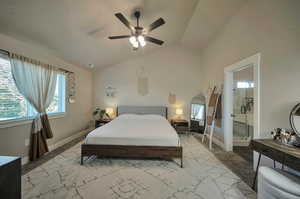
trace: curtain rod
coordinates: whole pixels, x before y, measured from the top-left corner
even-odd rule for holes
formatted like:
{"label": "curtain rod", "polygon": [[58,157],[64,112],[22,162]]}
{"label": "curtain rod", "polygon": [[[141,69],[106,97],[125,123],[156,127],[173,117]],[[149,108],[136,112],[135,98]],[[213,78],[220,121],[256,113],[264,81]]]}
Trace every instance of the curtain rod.
{"label": "curtain rod", "polygon": [[[58,68],[58,70],[60,70],[66,73],[73,73],[75,72],[69,71],[67,70],[62,68]],[[0,49],[0,53],[1,52],[5,54],[10,55],[10,52],[6,50],[2,49]]]}

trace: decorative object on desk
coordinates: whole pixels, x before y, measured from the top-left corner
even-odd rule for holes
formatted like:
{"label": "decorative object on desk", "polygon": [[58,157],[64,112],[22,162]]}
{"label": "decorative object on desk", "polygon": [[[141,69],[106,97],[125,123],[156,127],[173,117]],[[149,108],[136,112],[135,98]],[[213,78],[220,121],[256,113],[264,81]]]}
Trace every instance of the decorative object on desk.
{"label": "decorative object on desk", "polygon": [[106,118],[110,119],[110,117],[108,113],[107,114],[105,109],[96,108],[93,113],[93,116],[95,120],[101,120]]}
{"label": "decorative object on desk", "polygon": [[300,103],[297,104],[297,105],[293,107],[292,111],[290,113],[289,119],[291,127],[292,128],[294,133],[295,133],[291,139],[293,140],[293,145],[299,147],[300,147]]}
{"label": "decorative object on desk", "polygon": [[73,73],[68,73],[67,77],[67,81],[68,95],[68,102],[71,103],[75,103],[76,99],[75,101],[76,87],[75,74]]}
{"label": "decorative object on desk", "polygon": [[297,137],[295,133],[291,130],[289,130],[281,128],[275,128],[274,131],[271,132],[272,135],[274,140],[282,144],[289,145],[297,146],[299,145]]}
{"label": "decorative object on desk", "polygon": [[117,89],[111,86],[107,86],[105,92],[107,97],[115,97],[116,90]]}
{"label": "decorative object on desk", "polygon": [[297,105],[293,107],[292,112],[291,110],[290,115],[289,119],[291,127],[297,136],[300,137],[300,103],[298,104]]}
{"label": "decorative object on desk", "polygon": [[183,116],[183,109],[181,108],[176,108],[176,114],[179,120],[181,117],[182,114]]}

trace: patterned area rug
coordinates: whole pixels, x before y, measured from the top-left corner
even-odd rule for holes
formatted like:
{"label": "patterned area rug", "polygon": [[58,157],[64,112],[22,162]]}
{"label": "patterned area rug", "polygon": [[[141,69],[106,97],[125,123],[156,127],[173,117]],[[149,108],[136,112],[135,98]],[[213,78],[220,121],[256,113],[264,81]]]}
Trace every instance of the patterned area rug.
{"label": "patterned area rug", "polygon": [[184,154],[184,168],[180,168],[174,161],[154,160],[118,159],[103,159],[91,158],[85,162],[83,166],[79,165],[80,159],[80,148],[81,142],[33,170],[22,176],[22,191],[23,199],[67,199],[71,198],[78,199],[195,199],[241,199],[248,198],[252,199],[256,198],[256,194],[244,182],[221,163],[211,152],[192,136],[181,136],[181,142],[183,146]]}

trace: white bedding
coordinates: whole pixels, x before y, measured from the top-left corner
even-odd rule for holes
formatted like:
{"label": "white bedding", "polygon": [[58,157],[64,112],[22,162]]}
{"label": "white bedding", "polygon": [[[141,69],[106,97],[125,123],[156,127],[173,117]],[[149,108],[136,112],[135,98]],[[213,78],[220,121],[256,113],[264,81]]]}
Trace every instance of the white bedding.
{"label": "white bedding", "polygon": [[179,138],[176,132],[166,119],[164,117],[157,115],[143,115],[125,114],[118,117],[109,123],[92,131],[92,132],[88,134],[85,140],[85,144],[115,145],[122,145],[145,146],[180,146]]}

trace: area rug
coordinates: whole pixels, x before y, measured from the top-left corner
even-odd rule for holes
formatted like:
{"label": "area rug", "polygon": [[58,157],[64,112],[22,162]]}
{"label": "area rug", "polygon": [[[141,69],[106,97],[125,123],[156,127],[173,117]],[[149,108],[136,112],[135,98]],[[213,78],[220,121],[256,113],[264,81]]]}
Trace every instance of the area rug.
{"label": "area rug", "polygon": [[256,198],[255,192],[238,177],[227,168],[205,147],[196,139],[192,136],[184,136],[180,137],[184,153],[184,168],[179,167],[179,161],[155,160],[119,159],[103,159],[91,158],[85,162],[83,166],[80,165],[80,148],[81,142],[38,167],[22,176],[22,195],[23,199],[116,199],[241,199],[248,198],[252,199]]}

